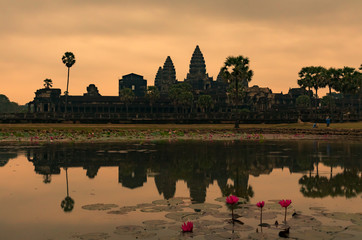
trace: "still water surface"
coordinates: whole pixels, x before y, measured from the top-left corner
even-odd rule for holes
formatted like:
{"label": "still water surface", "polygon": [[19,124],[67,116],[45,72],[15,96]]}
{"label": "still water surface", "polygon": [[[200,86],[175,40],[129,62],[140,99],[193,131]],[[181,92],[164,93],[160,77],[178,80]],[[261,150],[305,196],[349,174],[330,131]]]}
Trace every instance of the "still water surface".
{"label": "still water surface", "polygon": [[[219,203],[215,199],[233,194],[243,198],[251,204],[264,200],[292,199],[294,210],[306,214],[311,214],[311,207],[323,207],[331,212],[362,213],[362,143],[349,141],[339,142],[316,141],[220,142],[183,141],[177,142],[106,144],[76,144],[33,146],[0,146],[0,225],[1,239],[79,239],[78,235],[95,232],[108,233],[107,237],[98,239],[126,239],[113,233],[118,225],[139,224],[146,220],[165,219],[164,213],[156,212],[148,213],[137,210],[126,214],[108,214],[104,211],[91,211],[81,207],[86,205],[98,203],[115,204],[119,206],[134,206],[138,204],[151,203],[156,200],[178,197],[188,197],[191,203]],[[257,227],[258,219],[241,219],[250,225]]]}

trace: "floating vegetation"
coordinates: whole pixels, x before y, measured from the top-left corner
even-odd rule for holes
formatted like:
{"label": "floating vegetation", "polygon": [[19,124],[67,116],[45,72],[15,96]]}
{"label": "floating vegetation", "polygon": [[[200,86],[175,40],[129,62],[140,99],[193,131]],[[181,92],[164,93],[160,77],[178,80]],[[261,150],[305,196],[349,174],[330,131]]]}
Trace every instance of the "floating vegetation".
{"label": "floating vegetation", "polygon": [[308,227],[315,226],[313,227],[322,225],[321,221],[318,220],[312,216],[301,215],[299,214],[297,215],[291,219],[288,220],[288,225],[294,228]]}
{"label": "floating vegetation", "polygon": [[[186,198],[176,197],[177,198],[155,200],[151,203],[144,203],[133,206],[125,206],[118,208],[117,204],[103,204],[101,203],[86,205],[81,208],[88,210],[109,210],[107,214],[117,214],[121,215],[133,212],[155,213],[164,215],[165,219],[144,220],[140,225],[123,225],[116,227],[113,233],[121,236],[122,239],[192,239],[197,240],[205,239],[209,240],[218,239],[249,239],[277,239],[280,232],[286,232],[286,236],[295,239],[306,239],[310,240],[319,239],[359,239],[359,235],[355,235],[362,232],[362,214],[358,213],[344,213],[340,212],[328,213],[324,207],[310,207],[314,214],[320,214],[313,216],[305,215],[301,212],[288,213],[287,223],[282,222],[280,218],[284,218],[282,209],[277,200],[272,200],[265,204],[263,212],[263,220],[269,220],[269,223],[258,224],[257,220],[260,216],[260,207],[254,204],[239,204],[234,213],[235,222],[230,221],[231,214],[222,204],[204,203],[199,203],[191,204],[190,198]],[[88,240],[98,240],[107,239],[111,237],[108,233],[90,233],[81,235],[74,235],[73,238]],[[349,226],[345,225],[323,225],[319,218],[328,218],[354,223]],[[193,232],[181,232],[181,225],[188,221],[193,221]],[[225,202],[226,198],[217,198],[216,201]],[[241,220],[247,224],[238,224],[239,218],[245,218]],[[254,226],[247,222],[255,222]],[[279,220],[280,224],[273,224]]]}
{"label": "floating vegetation", "polygon": [[113,210],[106,213],[111,214],[117,214],[121,215],[126,214],[132,211],[136,211],[137,208],[133,206],[126,206],[124,207],[123,207],[118,210]]}
{"label": "floating vegetation", "polygon": [[89,210],[97,210],[101,211],[110,210],[110,209],[118,207],[118,205],[114,204],[109,204],[97,203],[95,204],[91,204],[82,206],[82,209]]}
{"label": "floating vegetation", "polygon": [[75,239],[86,240],[104,240],[110,238],[110,235],[107,233],[86,233],[88,234],[74,235],[71,237]]}
{"label": "floating vegetation", "polygon": [[131,234],[142,233],[140,232],[144,231],[144,227],[136,225],[120,225],[122,226],[117,226],[115,231],[114,232],[115,234],[124,235]]}
{"label": "floating vegetation", "polygon": [[353,223],[360,225],[362,225],[362,214],[360,213],[351,213],[337,212],[329,213],[323,212],[322,214],[323,216],[339,220],[350,221]]}
{"label": "floating vegetation", "polygon": [[173,220],[182,222],[186,221],[199,219],[202,215],[201,213],[195,212],[173,212],[165,215],[165,217]]}
{"label": "floating vegetation", "polygon": [[216,204],[204,203],[199,203],[195,204],[191,204],[189,207],[196,210],[201,210],[206,211],[212,209],[218,209],[222,207],[222,206]]}

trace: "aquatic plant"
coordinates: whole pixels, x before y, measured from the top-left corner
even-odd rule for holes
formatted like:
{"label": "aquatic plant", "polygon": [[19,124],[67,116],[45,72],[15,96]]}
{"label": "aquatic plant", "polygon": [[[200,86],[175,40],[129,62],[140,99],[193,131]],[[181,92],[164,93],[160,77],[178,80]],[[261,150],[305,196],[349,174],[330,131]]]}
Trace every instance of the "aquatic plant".
{"label": "aquatic plant", "polygon": [[193,230],[193,222],[189,221],[188,222],[184,222],[182,226],[181,225],[182,232],[192,232]]}
{"label": "aquatic plant", "polygon": [[260,225],[262,225],[262,210],[265,204],[265,203],[266,202],[262,201],[260,202],[259,202],[256,204],[258,208],[259,207],[261,209],[260,220]]}
{"label": "aquatic plant", "polygon": [[235,220],[234,215],[234,210],[236,207],[239,200],[239,198],[233,195],[230,196],[226,198],[226,202],[231,209],[232,213],[232,222],[234,223]]}
{"label": "aquatic plant", "polygon": [[287,207],[288,209],[288,206],[293,202],[290,200],[280,200],[279,203],[281,206],[282,207],[286,208],[285,209],[285,216],[284,223],[286,223]]}

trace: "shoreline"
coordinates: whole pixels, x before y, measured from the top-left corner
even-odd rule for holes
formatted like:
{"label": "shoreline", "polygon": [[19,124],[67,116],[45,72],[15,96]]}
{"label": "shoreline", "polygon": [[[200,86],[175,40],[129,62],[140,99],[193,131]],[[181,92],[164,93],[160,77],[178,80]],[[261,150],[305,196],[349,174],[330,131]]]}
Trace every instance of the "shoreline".
{"label": "shoreline", "polygon": [[203,126],[199,127],[194,125],[172,126],[153,126],[147,129],[147,125],[133,126],[123,126],[103,125],[94,127],[93,125],[57,126],[58,125],[26,126],[21,127],[12,125],[0,128],[0,144],[14,144],[53,143],[106,143],[127,142],[142,141],[140,142],[159,141],[176,141],[180,140],[213,141],[257,141],[290,140],[294,141],[301,140],[362,140],[362,129],[346,129],[320,128],[314,129],[287,127],[244,128],[234,129],[231,125],[226,128],[219,126]]}

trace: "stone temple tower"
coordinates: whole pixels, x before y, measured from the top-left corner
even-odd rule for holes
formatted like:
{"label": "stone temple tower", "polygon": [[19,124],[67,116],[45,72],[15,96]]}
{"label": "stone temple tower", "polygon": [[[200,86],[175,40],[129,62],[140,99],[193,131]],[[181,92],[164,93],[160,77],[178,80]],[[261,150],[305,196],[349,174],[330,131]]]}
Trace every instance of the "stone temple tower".
{"label": "stone temple tower", "polygon": [[155,86],[158,87],[161,93],[168,93],[168,91],[170,87],[171,86],[177,82],[175,68],[171,59],[168,55],[162,69],[160,66],[156,75],[155,82]]}
{"label": "stone temple tower", "polygon": [[209,77],[207,73],[206,72],[206,66],[204,58],[202,53],[198,45],[197,45],[192,56],[190,63],[189,73],[187,75],[185,82],[189,83],[193,88],[195,90],[205,90],[211,88],[211,86],[213,79]]}

